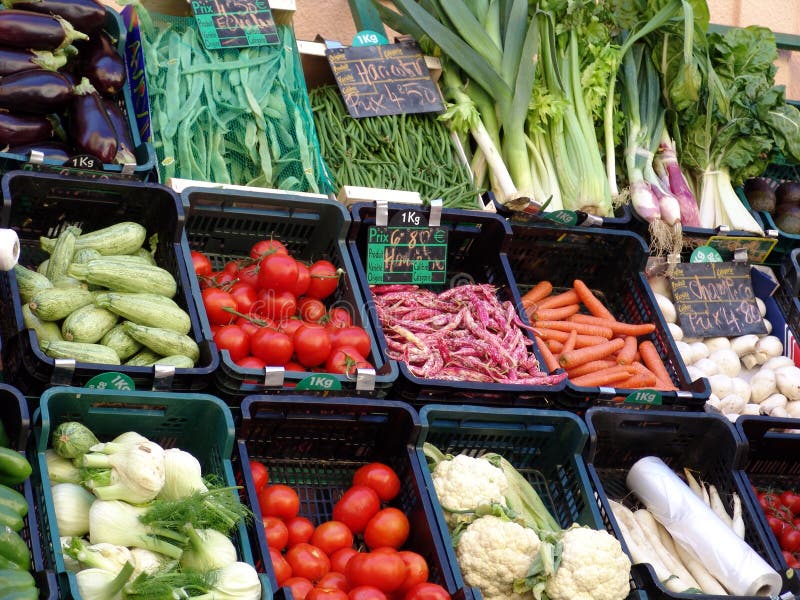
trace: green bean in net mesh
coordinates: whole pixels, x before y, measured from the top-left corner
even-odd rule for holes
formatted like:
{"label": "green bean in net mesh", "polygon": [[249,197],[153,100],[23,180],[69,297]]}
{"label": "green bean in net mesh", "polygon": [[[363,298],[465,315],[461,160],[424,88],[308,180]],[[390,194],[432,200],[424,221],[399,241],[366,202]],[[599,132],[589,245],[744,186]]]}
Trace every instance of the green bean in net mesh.
{"label": "green bean in net mesh", "polygon": [[293,30],[289,25],[277,25],[281,43],[271,46],[209,50],[205,48],[193,18],[148,13],[137,4],[140,19],[153,137],[161,180],[176,177],[220,183],[278,188],[285,190],[328,194],[333,191],[332,182],[320,152]]}
{"label": "green bean in net mesh", "polygon": [[338,186],[346,185],[417,191],[425,203],[441,197],[444,207],[478,209],[479,192],[472,183],[468,169],[459,158],[447,128],[432,114],[404,114],[355,119],[349,115],[337,86],[330,85],[310,89],[309,94],[322,155]]}

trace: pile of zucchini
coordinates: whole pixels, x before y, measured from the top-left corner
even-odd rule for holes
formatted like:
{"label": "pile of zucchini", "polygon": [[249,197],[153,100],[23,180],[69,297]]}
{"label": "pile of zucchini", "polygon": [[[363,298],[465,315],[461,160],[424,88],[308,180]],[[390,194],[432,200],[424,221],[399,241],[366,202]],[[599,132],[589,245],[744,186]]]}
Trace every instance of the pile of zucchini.
{"label": "pile of zucchini", "polygon": [[77,227],[67,227],[55,238],[40,237],[40,246],[50,256],[34,270],[18,265],[14,268],[19,290],[25,327],[35,331],[41,351],[53,358],[73,358],[76,362],[136,366],[171,365],[177,368],[192,368],[199,359],[199,346],[188,334],[191,328],[190,316],[172,299],[177,291],[176,281],[170,272],[156,265],[153,255],[143,247],[146,237],[146,229],[136,222],[123,222],[85,234]]}

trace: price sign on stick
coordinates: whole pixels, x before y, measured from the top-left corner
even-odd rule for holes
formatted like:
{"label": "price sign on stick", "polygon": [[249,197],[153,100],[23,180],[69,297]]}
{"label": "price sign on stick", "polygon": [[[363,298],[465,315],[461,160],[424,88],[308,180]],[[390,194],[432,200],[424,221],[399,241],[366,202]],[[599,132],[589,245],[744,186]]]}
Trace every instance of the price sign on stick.
{"label": "price sign on stick", "polygon": [[249,47],[278,44],[280,40],[268,0],[191,0],[191,5],[203,43],[208,50],[215,50],[228,48]]}
{"label": "price sign on stick", "polygon": [[394,44],[358,46],[328,49],[326,55],[350,116],[356,118],[387,115],[435,112],[441,112],[444,108],[442,97],[425,64],[423,55],[415,42],[403,42]]}
{"label": "price sign on stick", "polygon": [[681,326],[686,337],[699,337],[734,336],[767,333],[752,288],[749,265],[726,262],[721,263],[711,262],[709,263],[684,263],[676,265],[671,279],[675,306]]}
{"label": "price sign on stick", "polygon": [[397,212],[386,227],[371,226],[368,231],[367,256],[367,279],[370,284],[445,284],[448,241],[448,229],[441,227],[429,227],[426,215],[419,211],[410,209]]}

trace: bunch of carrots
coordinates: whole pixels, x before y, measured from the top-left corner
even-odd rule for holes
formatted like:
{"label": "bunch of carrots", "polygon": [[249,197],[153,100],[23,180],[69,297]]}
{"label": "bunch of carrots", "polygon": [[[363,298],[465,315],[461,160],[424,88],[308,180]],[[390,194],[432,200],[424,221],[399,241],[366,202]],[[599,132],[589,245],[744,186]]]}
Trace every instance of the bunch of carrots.
{"label": "bunch of carrots", "polygon": [[[535,331],[537,343],[548,368],[551,372],[559,368],[565,369],[572,384],[584,387],[607,386],[628,389],[646,388],[667,391],[676,389],[668,372],[654,344],[649,340],[639,341],[639,337],[651,334],[655,331],[654,323],[630,324],[618,321],[603,303],[583,281],[576,279],[571,289],[554,294],[552,284],[548,281],[539,282],[522,297],[522,304]],[[589,313],[581,312],[581,304]]]}

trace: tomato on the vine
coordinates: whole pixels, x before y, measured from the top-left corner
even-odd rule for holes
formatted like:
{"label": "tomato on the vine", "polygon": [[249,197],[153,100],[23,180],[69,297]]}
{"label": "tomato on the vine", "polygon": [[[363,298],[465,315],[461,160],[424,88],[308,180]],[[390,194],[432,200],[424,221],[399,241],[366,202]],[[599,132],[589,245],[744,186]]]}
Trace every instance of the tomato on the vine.
{"label": "tomato on the vine", "polygon": [[331,328],[336,329],[352,326],[352,318],[349,312],[344,307],[331,307],[328,311],[326,325]]}
{"label": "tomato on the vine", "polygon": [[274,516],[285,520],[296,516],[299,510],[299,497],[296,492],[292,487],[282,484],[269,484],[263,488],[261,492],[258,496],[258,501],[262,516]]}
{"label": "tomato on the vine", "polygon": [[790,490],[786,490],[780,494],[779,498],[782,505],[786,507],[793,515],[800,513],[800,495]]}
{"label": "tomato on the vine", "polygon": [[297,261],[287,254],[271,254],[262,259],[259,265],[259,270],[258,279],[260,287],[264,290],[273,290],[277,292],[290,292],[294,289],[298,275],[298,270]]}
{"label": "tomato on the vine", "polygon": [[331,351],[331,341],[328,331],[322,326],[310,324],[304,324],[295,331],[293,339],[295,354],[298,363],[306,367],[315,367],[324,363]]}
{"label": "tomato on the vine", "polygon": [[221,326],[219,330],[214,334],[213,338],[219,350],[227,350],[232,360],[236,362],[248,356],[250,352],[250,337],[240,326],[233,324]]}
{"label": "tomato on the vine", "polygon": [[298,328],[304,324],[302,320],[297,318],[289,318],[284,320],[283,320],[278,323],[278,328],[285,333],[291,337],[293,337]]}
{"label": "tomato on the vine", "polygon": [[258,281],[259,263],[253,263],[240,267],[236,275],[239,282],[242,282],[257,288],[258,286]]}
{"label": "tomato on the vine", "polygon": [[344,374],[349,377],[355,374],[359,364],[365,362],[364,358],[355,348],[347,346],[334,347],[331,351],[325,363],[325,371],[329,373],[340,374]]}
{"label": "tomato on the vine", "polygon": [[773,515],[768,515],[767,520],[768,524],[774,535],[779,538],[784,529],[787,525],[786,521],[778,517]]}
{"label": "tomato on the vine", "polygon": [[318,260],[309,267],[310,275],[310,283],[305,295],[314,298],[323,299],[329,296],[335,291],[338,284],[340,274],[332,263],[326,260]]}
{"label": "tomato on the vine", "polygon": [[280,241],[273,239],[265,239],[257,242],[250,248],[249,256],[253,259],[258,259],[271,254],[282,254],[287,255],[288,251],[285,245]]}
{"label": "tomato on the vine", "polygon": [[235,275],[238,273],[240,265],[238,261],[234,260],[229,260],[231,261],[226,262],[223,268],[223,271]]}
{"label": "tomato on the vine", "polygon": [[311,538],[310,543],[320,548],[329,556],[339,549],[352,546],[353,542],[353,534],[350,530],[347,525],[340,521],[331,520],[322,523],[316,527]]}
{"label": "tomato on the vine", "polygon": [[190,252],[194,270],[198,277],[207,277],[211,275],[213,270],[212,264],[209,258],[201,252],[193,250]]}
{"label": "tomato on the vine", "polygon": [[202,294],[202,298],[206,311],[209,323],[213,325],[225,325],[230,323],[237,318],[234,314],[225,309],[227,308],[236,310],[236,302],[230,293],[218,288],[210,287],[203,290]]}
{"label": "tomato on the vine", "polygon": [[262,326],[258,325],[248,318],[242,317],[238,317],[234,323],[238,326],[250,337],[259,330]]}
{"label": "tomato on the vine", "polygon": [[257,495],[266,486],[269,480],[268,471],[265,465],[260,462],[251,460],[249,463],[250,472],[252,477],[256,493]]}
{"label": "tomato on the vine", "polygon": [[779,540],[781,549],[794,553],[800,551],[800,530],[799,530],[793,526],[789,526],[784,528],[784,529],[780,535]]}
{"label": "tomato on the vine", "polygon": [[310,271],[308,266],[297,260],[298,274],[297,279],[294,286],[291,290],[298,298],[302,296],[307,292],[310,282]]}
{"label": "tomato on the vine", "polygon": [[403,600],[451,600],[450,594],[441,586],[437,584],[429,582],[425,582],[416,585],[406,592]]}
{"label": "tomato on the vine", "polygon": [[353,533],[360,534],[364,531],[369,521],[380,509],[380,498],[376,491],[369,487],[362,485],[354,485],[345,491],[342,497],[333,507],[333,518],[346,524]]}
{"label": "tomato on the vine", "polygon": [[369,520],[364,531],[364,541],[370,549],[385,546],[399,548],[404,544],[410,532],[410,526],[407,516],[400,510],[393,507],[388,507],[379,511]]}
{"label": "tomato on the vine", "polygon": [[258,301],[254,304],[254,308],[261,315],[278,322],[288,319],[295,315],[297,307],[295,297],[291,292],[287,291],[262,290],[259,294]]}
{"label": "tomato on the vine", "polygon": [[297,308],[300,316],[303,321],[314,323],[318,323],[326,316],[326,309],[324,304],[320,300],[309,297],[303,297],[298,299],[297,304]]}
{"label": "tomato on the vine", "polygon": [[327,555],[319,548],[308,543],[298,543],[291,547],[286,554],[286,560],[292,568],[293,574],[300,576],[306,577],[313,582],[317,581],[330,570],[330,561]]}
{"label": "tomato on the vine", "polygon": [[380,553],[371,552],[355,554],[348,562],[346,568],[346,576],[352,587],[367,585],[372,585],[386,592],[392,592],[401,587],[406,575],[406,565],[402,558],[396,553]]}
{"label": "tomato on the vine", "polygon": [[263,327],[251,336],[250,342],[252,354],[263,361],[267,366],[283,366],[291,359],[293,352],[293,344],[291,339],[286,334],[268,327]]}
{"label": "tomato on the vine", "polygon": [[371,346],[371,341],[369,335],[364,328],[357,326],[349,326],[345,327],[331,329],[331,337],[333,349],[343,346],[355,347],[364,359],[370,354]]}
{"label": "tomato on the vine", "polygon": [[401,485],[400,479],[394,470],[389,466],[385,464],[377,462],[372,462],[359,468],[355,473],[353,479],[353,485],[365,485],[375,490],[382,501],[388,502],[394,498],[399,493]]}
{"label": "tomato on the vine", "polygon": [[274,516],[264,516],[262,520],[268,547],[281,551],[286,547],[288,540],[288,530],[283,520]]}
{"label": "tomato on the vine", "polygon": [[249,284],[244,282],[235,282],[230,289],[230,293],[236,302],[236,308],[238,312],[245,314],[249,314],[253,305],[258,300],[258,290]]}

